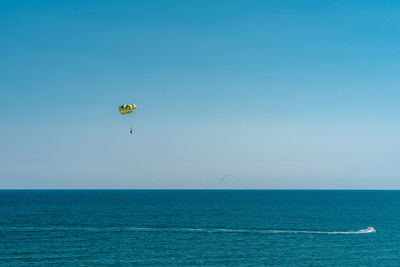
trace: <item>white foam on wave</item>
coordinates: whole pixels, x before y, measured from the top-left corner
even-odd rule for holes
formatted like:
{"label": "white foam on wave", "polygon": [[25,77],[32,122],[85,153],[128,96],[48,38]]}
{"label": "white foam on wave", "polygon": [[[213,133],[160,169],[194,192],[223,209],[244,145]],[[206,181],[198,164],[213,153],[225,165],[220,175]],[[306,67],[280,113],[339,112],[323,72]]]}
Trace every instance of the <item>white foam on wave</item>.
{"label": "white foam on wave", "polygon": [[173,228],[151,227],[103,227],[56,227],[0,227],[0,231],[34,232],[43,231],[83,231],[106,232],[136,231],[139,232],[188,232],[211,233],[238,233],[271,234],[321,234],[334,235],[359,234],[363,234],[374,233],[375,230],[371,231],[370,229],[363,229],[356,231],[325,231],[303,230],[292,230],[262,229],[237,229],[215,228]]}

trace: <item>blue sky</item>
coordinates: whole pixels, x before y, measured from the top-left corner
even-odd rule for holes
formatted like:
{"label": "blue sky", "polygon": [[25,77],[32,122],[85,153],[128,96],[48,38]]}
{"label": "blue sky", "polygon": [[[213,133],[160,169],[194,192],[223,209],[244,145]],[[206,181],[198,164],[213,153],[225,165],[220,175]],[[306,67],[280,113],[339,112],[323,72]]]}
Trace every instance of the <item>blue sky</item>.
{"label": "blue sky", "polygon": [[[396,1],[2,1],[0,12],[0,188],[319,188],[400,189],[399,139],[400,59],[400,3]],[[134,103],[138,106],[135,123],[136,135],[130,136],[128,126],[120,117],[116,107],[123,103]]]}

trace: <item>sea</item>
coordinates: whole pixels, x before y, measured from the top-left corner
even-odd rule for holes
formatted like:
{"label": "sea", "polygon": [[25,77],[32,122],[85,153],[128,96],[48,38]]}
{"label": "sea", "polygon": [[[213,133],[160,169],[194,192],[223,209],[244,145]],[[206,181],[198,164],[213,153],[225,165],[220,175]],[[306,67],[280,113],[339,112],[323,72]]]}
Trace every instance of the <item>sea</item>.
{"label": "sea", "polygon": [[[400,266],[400,191],[304,190],[0,190],[0,265],[5,266]],[[373,226],[377,231],[370,233],[363,229]]]}

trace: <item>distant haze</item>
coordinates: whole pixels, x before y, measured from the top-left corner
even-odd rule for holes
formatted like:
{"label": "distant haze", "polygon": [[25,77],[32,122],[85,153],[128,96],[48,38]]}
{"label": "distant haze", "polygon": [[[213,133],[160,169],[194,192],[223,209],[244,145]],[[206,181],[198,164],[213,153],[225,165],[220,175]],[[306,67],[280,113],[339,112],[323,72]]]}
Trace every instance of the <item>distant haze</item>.
{"label": "distant haze", "polygon": [[[400,28],[399,1],[5,1],[0,10],[0,188],[175,188],[400,189],[400,104]],[[131,102],[137,105],[134,136],[129,133],[129,127],[118,112],[118,105]]]}

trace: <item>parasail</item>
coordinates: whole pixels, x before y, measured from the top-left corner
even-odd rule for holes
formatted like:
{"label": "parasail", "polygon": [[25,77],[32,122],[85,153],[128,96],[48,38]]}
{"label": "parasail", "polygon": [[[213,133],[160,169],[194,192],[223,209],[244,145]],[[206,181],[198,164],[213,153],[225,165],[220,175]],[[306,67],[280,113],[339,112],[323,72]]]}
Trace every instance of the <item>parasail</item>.
{"label": "parasail", "polygon": [[136,108],[136,105],[134,104],[124,104],[119,106],[119,112],[123,115],[129,114],[133,112]]}
{"label": "parasail", "polygon": [[134,110],[136,110],[136,105],[134,104],[124,104],[120,105],[118,110],[124,119],[125,120],[129,122],[130,128],[130,133],[133,134],[134,132],[133,124],[134,122]]}

